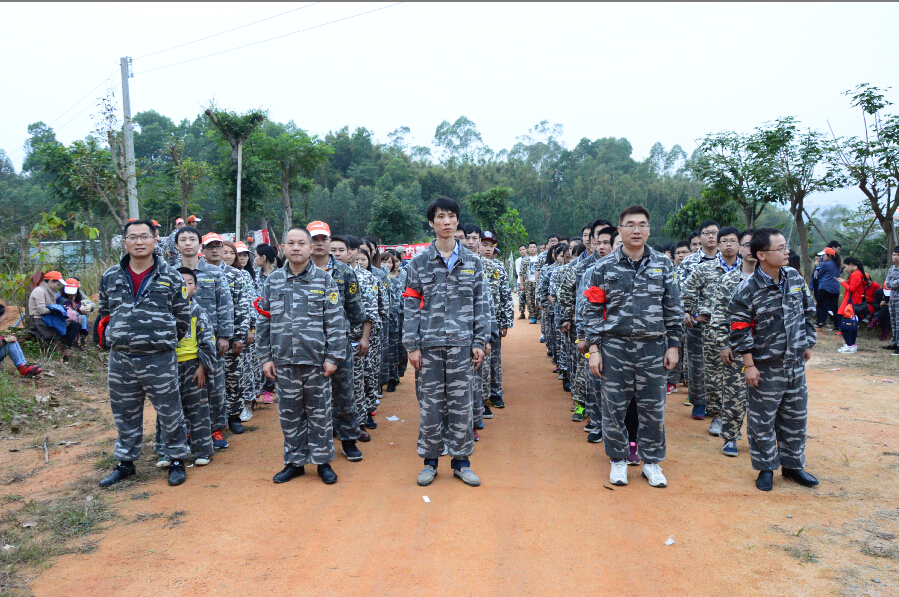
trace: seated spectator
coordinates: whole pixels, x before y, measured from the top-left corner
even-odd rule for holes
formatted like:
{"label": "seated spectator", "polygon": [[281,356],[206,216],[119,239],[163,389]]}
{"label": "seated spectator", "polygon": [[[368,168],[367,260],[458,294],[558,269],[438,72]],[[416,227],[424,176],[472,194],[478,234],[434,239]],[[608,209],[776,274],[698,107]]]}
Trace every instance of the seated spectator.
{"label": "seated spectator", "polygon": [[890,291],[882,288],[875,291],[871,303],[874,309],[874,316],[868,326],[869,329],[873,329],[879,325],[881,329],[881,341],[885,341],[889,340],[891,328],[891,324],[889,312],[889,297],[886,293]]}
{"label": "seated spectator", "polygon": [[45,273],[40,283],[31,293],[28,303],[28,310],[34,332],[39,339],[48,342],[63,342],[66,348],[63,352],[63,359],[67,362],[71,354],[71,348],[78,336],[80,325],[76,322],[68,321],[68,315],[63,307],[56,303],[56,295],[63,285],[62,275],[56,270]]}
{"label": "seated spectator", "polygon": [[[38,375],[42,372],[42,368],[37,365],[29,365],[24,356],[16,337],[12,335],[0,336],[0,363],[7,356],[9,356],[22,377],[33,377]],[[0,303],[0,321],[6,313],[6,306]]]}
{"label": "seated spectator", "polygon": [[80,281],[74,277],[66,280],[61,294],[57,299],[57,303],[67,309],[70,321],[76,321],[79,325],[79,334],[76,340],[76,347],[82,350],[84,349],[86,338],[90,330],[88,319],[88,314],[92,312],[95,308],[94,304],[81,293],[80,288]]}

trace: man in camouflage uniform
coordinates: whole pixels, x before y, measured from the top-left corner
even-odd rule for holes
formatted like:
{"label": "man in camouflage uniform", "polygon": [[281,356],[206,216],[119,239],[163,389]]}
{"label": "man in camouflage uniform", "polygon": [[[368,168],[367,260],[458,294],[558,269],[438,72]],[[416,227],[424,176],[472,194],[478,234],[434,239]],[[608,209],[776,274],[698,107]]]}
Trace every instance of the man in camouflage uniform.
{"label": "man in camouflage uniform", "polygon": [[204,258],[206,262],[221,269],[223,276],[223,283],[227,285],[234,309],[234,333],[230,343],[230,349],[224,353],[222,370],[216,382],[222,381],[225,388],[225,409],[216,413],[215,426],[222,429],[227,425],[233,434],[242,434],[245,430],[239,418],[243,409],[243,392],[241,386],[240,354],[245,346],[244,342],[249,334],[251,321],[250,312],[252,305],[251,297],[255,296],[255,289],[248,288],[240,271],[223,262],[223,242],[221,236],[215,233],[209,233],[203,237]]}
{"label": "man in camouflage uniform", "polygon": [[100,481],[100,487],[108,487],[135,474],[134,462],[140,455],[143,430],[144,399],[148,398],[155,409],[160,423],[160,453],[169,459],[169,485],[180,485],[186,478],[183,459],[190,455],[179,387],[176,346],[190,330],[190,314],[187,291],[180,274],[154,253],[154,224],[148,220],[137,220],[126,223],[122,236],[126,254],[119,263],[106,271],[100,280],[99,305],[100,317],[105,319],[104,340],[109,349],[108,380],[111,408],[117,431],[114,455],[119,462],[111,474]]}
{"label": "man in camouflage uniform", "polygon": [[453,239],[458,223],[459,205],[451,199],[440,196],[429,205],[427,215],[429,225],[435,229],[438,238],[424,251],[415,256],[408,265],[404,307],[403,342],[409,354],[409,362],[416,370],[416,386],[421,415],[417,452],[426,462],[417,480],[419,485],[429,485],[436,477],[438,461],[445,447],[452,460],[454,475],[470,486],[476,486],[481,483],[470,467],[470,456],[474,447],[472,422],[473,406],[471,389],[472,366],[481,366],[489,331],[486,322],[487,305],[484,294],[483,269],[480,259]]}
{"label": "man in camouflage uniform", "polygon": [[507,274],[501,261],[496,258],[496,251],[497,239],[492,232],[487,231],[481,234],[480,244],[482,256],[482,262],[494,302],[494,314],[499,333],[491,344],[491,352],[487,357],[489,361],[490,392],[488,398],[491,405],[497,408],[505,408],[502,386],[502,338],[506,337],[509,328],[514,326],[514,305]]}
{"label": "man in camouflage uniform", "polygon": [[264,373],[267,377],[276,381],[279,417],[284,439],[284,469],[272,478],[275,483],[286,482],[305,473],[304,464],[317,464],[318,474],[324,483],[331,484],[338,480],[330,465],[335,453],[331,420],[331,387],[328,377],[337,370],[337,364],[346,357],[346,321],[339,303],[338,287],[330,275],[311,262],[311,237],[304,227],[293,227],[285,233],[284,242],[287,264],[271,273],[264,283],[262,299],[259,303],[258,347]]}
{"label": "man in camouflage uniform", "polygon": [[225,392],[222,356],[229,348],[231,339],[234,335],[234,308],[227,281],[219,267],[210,264],[198,256],[201,246],[201,237],[197,229],[191,226],[186,226],[179,229],[176,235],[176,246],[180,256],[181,267],[186,267],[195,271],[197,288],[193,300],[204,312],[211,323],[216,342],[217,349],[212,366],[207,372],[206,392],[209,402],[213,443],[216,448],[223,449],[229,446],[222,433],[225,426]]}
{"label": "man in camouflage uniform", "polygon": [[[338,288],[338,305],[343,311],[347,324],[347,335],[345,340],[344,359],[337,363],[337,369],[330,377],[332,400],[332,423],[335,434],[342,445],[342,454],[350,461],[361,461],[363,457],[355,442],[360,439],[360,429],[354,392],[353,371],[353,343],[358,343],[363,335],[364,320],[361,295],[357,278],[354,270],[331,255],[331,230],[325,222],[313,221],[306,227],[312,238],[312,249],[311,258],[314,264],[331,276]],[[370,331],[371,325],[369,321],[366,329]],[[365,336],[367,345],[368,332]]]}
{"label": "man in camouflage uniform", "polygon": [[711,436],[720,436],[722,425],[721,408],[724,368],[724,364],[720,357],[717,343],[709,325],[711,314],[711,299],[714,295],[716,286],[724,275],[739,268],[742,263],[738,254],[739,244],[739,231],[734,227],[725,227],[718,232],[717,243],[719,250],[717,258],[704,262],[695,268],[692,274],[683,286],[683,299],[685,318],[689,326],[690,321],[699,322],[702,327],[702,342],[706,397],[706,405],[705,414],[713,418],[708,431]]}
{"label": "man in camouflage uniform", "polygon": [[[688,362],[689,400],[693,407],[692,417],[697,420],[704,420],[706,412],[706,395],[703,350],[702,345],[703,329],[706,324],[703,320],[697,321],[693,320],[694,313],[685,312],[685,347],[684,352]],[[701,249],[687,256],[681,263],[677,270],[677,278],[682,292],[693,271],[702,263],[716,259],[718,254],[717,245],[717,234],[720,226],[713,220],[707,220],[700,224],[698,239],[701,243]]]}
{"label": "man in camouflage uniform", "polygon": [[528,255],[524,258],[522,268],[522,281],[525,291],[528,314],[529,315],[531,324],[536,324],[539,317],[539,310],[536,291],[537,276],[536,274],[537,264],[539,260],[537,254],[537,243],[534,241],[530,241],[527,247]]}
{"label": "man in camouflage uniform", "polygon": [[177,234],[180,229],[185,226],[185,220],[180,217],[176,219],[174,228],[170,234],[164,240],[163,246],[165,250],[165,256],[169,265],[175,268],[180,267],[180,254],[177,248]]}
{"label": "man in camouflage uniform", "polygon": [[582,304],[586,338],[590,352],[590,370],[593,375],[604,377],[602,385],[603,430],[606,454],[611,458],[610,484],[627,485],[627,458],[629,454],[629,440],[625,425],[625,416],[631,400],[635,398],[640,421],[637,446],[643,465],[643,475],[654,488],[668,485],[659,464],[666,456],[664,425],[667,371],[676,365],[683,321],[680,293],[672,263],[664,254],[656,252],[646,244],[649,234],[649,214],[642,206],[626,208],[620,215],[618,229],[624,244],[594,266],[590,277],[584,279],[586,301]]}
{"label": "man in camouflage uniform", "polygon": [[527,245],[521,245],[518,249],[519,257],[515,259],[514,264],[512,265],[517,283],[517,288],[519,303],[518,305],[520,314],[519,319],[526,319],[525,313],[527,304],[525,290],[523,271],[527,257]]}
{"label": "man in camouflage uniform", "polygon": [[373,415],[382,397],[382,386],[387,383],[385,378],[386,373],[383,369],[389,340],[389,322],[390,312],[389,277],[380,267],[379,254],[376,244],[368,240],[360,245],[360,251],[364,251],[370,263],[368,271],[372,276],[375,282],[379,317],[381,324],[378,335],[373,340],[366,369],[366,390],[370,407],[367,419],[366,426],[372,429],[377,427]]}
{"label": "man in camouflage uniform", "polygon": [[708,327],[717,347],[718,354],[723,364],[723,379],[720,386],[722,426],[720,436],[724,441],[723,454],[733,457],[738,456],[737,440],[741,438],[741,430],[746,412],[746,385],[743,373],[744,364],[742,355],[733,352],[729,341],[730,327],[728,308],[736,287],[744,280],[753,275],[757,262],[750,252],[750,242],[753,231],[748,229],[740,234],[740,267],[723,275],[710,299],[711,318]]}
{"label": "man in camouflage uniform", "polygon": [[378,298],[379,285],[372,273],[365,269],[360,267],[358,263],[358,255],[360,247],[359,241],[354,238],[348,238],[352,245],[348,254],[361,290],[363,311],[365,320],[372,322],[368,348],[365,354],[358,350],[354,363],[354,380],[357,414],[360,428],[368,427],[372,428],[373,420],[369,421],[371,413],[376,409],[375,400],[373,392],[369,386],[371,379],[370,372],[371,364],[370,353],[379,349],[380,332],[382,323]]}
{"label": "man in camouflage uniform", "polygon": [[760,471],[756,483],[759,490],[770,491],[773,486],[773,471],[781,467],[783,476],[807,487],[817,486],[819,480],[804,470],[808,393],[805,375],[805,365],[816,342],[814,299],[803,278],[795,269],[788,267],[789,247],[779,229],[763,228],[755,232],[750,243],[750,250],[759,263],[754,273],[736,288],[728,309],[731,326],[730,341],[733,351],[743,355],[748,393],[748,435],[753,469]]}

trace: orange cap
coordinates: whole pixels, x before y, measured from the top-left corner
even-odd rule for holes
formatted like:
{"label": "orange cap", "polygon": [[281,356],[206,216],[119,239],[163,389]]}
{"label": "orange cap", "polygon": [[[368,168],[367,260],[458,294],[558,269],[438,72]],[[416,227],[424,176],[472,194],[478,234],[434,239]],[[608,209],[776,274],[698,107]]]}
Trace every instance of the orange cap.
{"label": "orange cap", "polygon": [[189,223],[192,222],[197,222],[202,221],[201,219],[194,215],[190,215],[187,220]]}
{"label": "orange cap", "polygon": [[235,244],[236,252],[238,253],[242,252],[246,252],[249,253],[250,251],[246,244],[243,242],[239,241],[234,243]]}
{"label": "orange cap", "polygon": [[308,231],[311,236],[322,235],[330,236],[331,232],[329,226],[325,223],[321,221],[314,221],[309,223],[306,227]]}
{"label": "orange cap", "polygon": [[825,247],[827,248],[824,248],[823,252],[828,255],[833,256],[836,254],[834,249],[830,247]]}
{"label": "orange cap", "polygon": [[202,247],[212,242],[223,242],[222,238],[218,233],[210,232],[203,236],[202,243]]}
{"label": "orange cap", "polygon": [[182,224],[185,222],[184,219],[179,217],[179,218],[176,219],[175,223],[176,225],[180,223]]}
{"label": "orange cap", "polygon": [[53,270],[44,273],[44,280],[63,280],[62,274],[60,272]]}

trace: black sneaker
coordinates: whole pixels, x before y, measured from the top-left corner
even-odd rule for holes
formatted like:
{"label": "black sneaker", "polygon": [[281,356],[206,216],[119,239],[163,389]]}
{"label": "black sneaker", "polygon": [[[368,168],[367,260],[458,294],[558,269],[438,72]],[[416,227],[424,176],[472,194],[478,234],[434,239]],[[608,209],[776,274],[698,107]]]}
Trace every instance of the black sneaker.
{"label": "black sneaker", "polygon": [[329,464],[318,465],[318,474],[322,480],[326,484],[333,484],[337,482],[337,476]]}
{"label": "black sneaker", "polygon": [[168,484],[171,486],[177,486],[183,484],[186,479],[186,475],[184,462],[181,460],[172,460],[168,470]]}
{"label": "black sneaker", "polygon": [[595,430],[597,429],[601,429],[601,426],[597,425],[591,420],[586,426],[585,424],[584,431],[587,433],[591,433]]}
{"label": "black sneaker", "polygon": [[601,443],[603,440],[602,432],[601,428],[596,428],[588,434],[587,441],[590,443]]}
{"label": "black sneaker", "polygon": [[485,403],[483,413],[483,418],[486,419],[492,419],[494,415],[493,414],[490,408]]}
{"label": "black sneaker", "polygon": [[389,392],[395,392],[397,383],[393,380],[390,380],[387,385],[386,391]]}
{"label": "black sneaker", "polygon": [[372,415],[368,415],[367,419],[366,420],[365,427],[369,429],[375,429],[377,428],[377,424],[374,420]]}
{"label": "black sneaker", "polygon": [[882,349],[887,350],[896,350],[899,346],[898,346],[894,344],[889,344],[891,345],[882,346]]}
{"label": "black sneaker", "polygon": [[898,348],[892,352],[891,355],[894,356],[899,356],[899,348]]}
{"label": "black sneaker", "polygon": [[132,461],[122,461],[117,464],[112,473],[102,479],[99,483],[99,487],[109,487],[127,478],[136,474],[136,469]]}
{"label": "black sneaker", "polygon": [[506,407],[502,398],[493,398],[495,399],[491,399],[492,407],[497,408],[502,409]]}
{"label": "black sneaker", "polygon": [[230,430],[233,434],[243,434],[246,430],[242,424],[239,416],[231,416],[228,420],[228,426]]}
{"label": "black sneaker", "polygon": [[361,452],[356,446],[356,442],[353,440],[342,440],[342,449],[341,453],[346,457],[348,461],[355,462],[360,461],[364,458]]}

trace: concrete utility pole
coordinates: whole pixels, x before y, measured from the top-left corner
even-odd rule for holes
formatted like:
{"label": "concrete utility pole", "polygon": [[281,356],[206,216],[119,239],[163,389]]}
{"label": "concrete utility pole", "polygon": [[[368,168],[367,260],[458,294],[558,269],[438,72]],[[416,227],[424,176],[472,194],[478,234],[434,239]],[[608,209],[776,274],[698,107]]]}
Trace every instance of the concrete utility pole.
{"label": "concrete utility pole", "polygon": [[131,76],[130,69],[130,57],[122,57],[120,61],[123,99],[124,127],[124,144],[127,173],[127,187],[129,211],[129,218],[139,219],[139,211],[137,197],[134,148],[131,115],[129,85],[128,81]]}
{"label": "concrete utility pole", "polygon": [[240,142],[237,149],[238,157],[237,168],[236,201],[236,223],[235,242],[241,241],[241,199],[242,165],[242,142]]}

